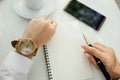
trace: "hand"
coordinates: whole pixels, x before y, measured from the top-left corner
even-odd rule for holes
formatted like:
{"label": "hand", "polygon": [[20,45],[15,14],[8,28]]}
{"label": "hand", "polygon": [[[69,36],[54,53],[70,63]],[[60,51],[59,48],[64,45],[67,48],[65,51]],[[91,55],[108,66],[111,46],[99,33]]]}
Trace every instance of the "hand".
{"label": "hand", "polygon": [[29,23],[23,34],[22,38],[31,38],[39,47],[43,45],[51,39],[55,31],[56,27],[56,23],[52,20],[46,17],[42,17],[44,18],[36,19],[32,19]]}
{"label": "hand", "polygon": [[116,58],[115,54],[113,49],[99,43],[95,43],[91,46],[94,46],[92,47],[86,45],[82,45],[82,47],[85,51],[85,54],[86,56],[93,65],[98,69],[99,69],[99,68],[96,63],[92,55],[93,55],[101,60],[105,66],[108,72],[109,72],[113,79],[117,79],[120,78],[120,65],[117,59]]}

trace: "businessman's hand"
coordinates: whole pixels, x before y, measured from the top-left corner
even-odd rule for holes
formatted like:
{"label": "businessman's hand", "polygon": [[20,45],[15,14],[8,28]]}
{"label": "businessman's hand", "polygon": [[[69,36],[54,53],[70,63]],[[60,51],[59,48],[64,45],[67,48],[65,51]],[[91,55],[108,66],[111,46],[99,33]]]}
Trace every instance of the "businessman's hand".
{"label": "businessman's hand", "polygon": [[120,78],[120,65],[117,59],[116,58],[114,50],[111,48],[106,46],[99,43],[94,43],[92,46],[94,47],[90,47],[86,45],[82,45],[82,47],[85,51],[85,54],[91,63],[98,69],[99,69],[99,68],[96,63],[92,55],[93,55],[101,60],[105,66],[108,72],[109,72],[113,79],[117,79]]}
{"label": "businessman's hand", "polygon": [[42,17],[44,18],[34,19],[32,19],[29,23],[23,34],[22,38],[31,38],[39,47],[43,45],[51,39],[54,33],[56,28],[56,24],[53,20],[46,17]]}

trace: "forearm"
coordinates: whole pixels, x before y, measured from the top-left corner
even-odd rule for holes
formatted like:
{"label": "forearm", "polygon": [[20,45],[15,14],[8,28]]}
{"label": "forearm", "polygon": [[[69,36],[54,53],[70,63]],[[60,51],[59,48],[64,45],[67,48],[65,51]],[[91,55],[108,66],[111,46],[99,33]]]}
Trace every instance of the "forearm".
{"label": "forearm", "polygon": [[0,67],[0,80],[27,80],[27,76],[29,72],[33,62],[32,61],[32,60],[21,55],[13,51],[11,52],[9,52],[9,53],[5,60]]}

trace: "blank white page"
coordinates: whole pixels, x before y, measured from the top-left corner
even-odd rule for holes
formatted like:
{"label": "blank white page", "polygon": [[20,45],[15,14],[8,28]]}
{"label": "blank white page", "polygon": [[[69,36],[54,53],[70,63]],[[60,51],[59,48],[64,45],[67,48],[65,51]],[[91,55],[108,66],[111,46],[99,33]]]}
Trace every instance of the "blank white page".
{"label": "blank white page", "polygon": [[87,59],[84,54],[83,50],[81,48],[81,44],[85,44],[85,42],[84,42],[80,27],[79,28],[79,23],[76,21],[72,21],[68,23],[66,23],[58,24],[58,26],[56,30],[55,34],[51,40],[47,45],[48,45],[48,50],[50,61],[53,77],[53,80],[85,80],[93,77],[93,76],[92,72],[91,67]]}

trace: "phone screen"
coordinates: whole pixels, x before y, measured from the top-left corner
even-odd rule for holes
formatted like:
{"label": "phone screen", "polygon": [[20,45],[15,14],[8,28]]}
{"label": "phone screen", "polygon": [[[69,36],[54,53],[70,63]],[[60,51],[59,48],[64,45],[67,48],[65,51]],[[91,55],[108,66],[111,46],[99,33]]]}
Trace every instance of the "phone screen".
{"label": "phone screen", "polygon": [[81,3],[76,0],[73,0],[69,2],[67,6],[66,6],[64,10],[79,20],[85,23],[96,30],[98,30],[102,24],[106,17],[92,9]]}

